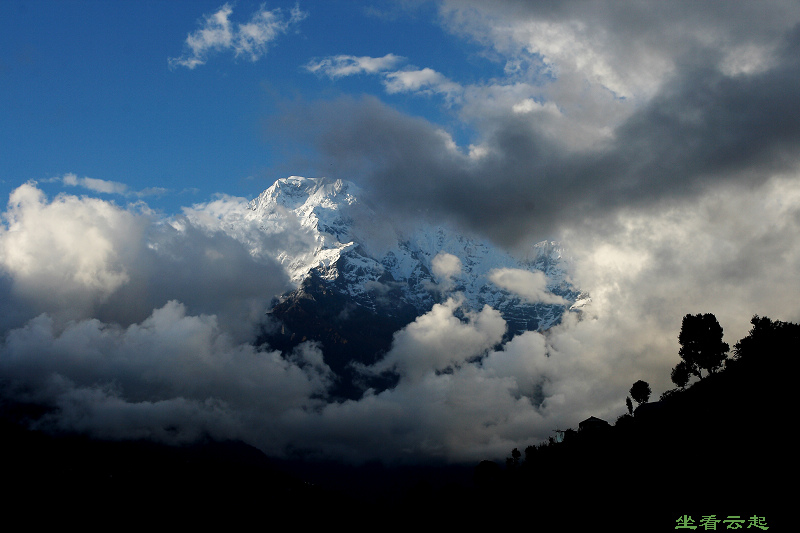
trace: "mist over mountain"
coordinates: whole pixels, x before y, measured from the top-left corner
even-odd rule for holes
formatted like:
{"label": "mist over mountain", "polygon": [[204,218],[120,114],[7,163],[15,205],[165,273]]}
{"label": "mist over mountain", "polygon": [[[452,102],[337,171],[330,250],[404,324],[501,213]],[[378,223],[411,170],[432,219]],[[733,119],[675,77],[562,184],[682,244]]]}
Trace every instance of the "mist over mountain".
{"label": "mist over mountain", "polygon": [[[115,439],[146,438],[172,443],[187,443],[203,438],[239,438],[279,456],[299,446],[303,453],[357,457],[386,436],[372,432],[373,423],[407,426],[417,408],[400,407],[413,398],[415,402],[474,368],[505,390],[514,365],[486,358],[494,350],[531,341],[541,344],[540,331],[551,328],[590,300],[571,285],[564,250],[552,240],[531,244],[521,257],[443,223],[391,219],[369,204],[359,186],[343,180],[292,177],[280,179],[252,201],[225,196],[185,209],[182,216],[159,218],[139,205],[124,209],[103,200],[60,195],[50,201],[34,182],[21,187],[12,195],[4,235],[7,294],[20,306],[4,308],[5,333],[1,368],[6,400],[42,406],[30,427]],[[540,409],[546,397],[539,379],[514,386],[508,398]],[[346,443],[366,431],[370,436],[353,448],[327,436],[343,423],[339,417],[368,418],[350,423],[362,429],[344,437]],[[396,415],[387,416],[379,405],[351,414],[351,407],[387,402]],[[415,450],[421,441],[413,430],[397,448]],[[49,278],[53,270],[63,272],[59,284]],[[436,427],[440,415],[424,415]],[[482,406],[492,418],[493,401]],[[433,455],[444,453],[438,443]]]}
{"label": "mist over mountain", "polygon": [[[319,278],[334,291],[348,297],[352,304],[391,314],[391,307],[412,306],[420,315],[448,294],[461,293],[467,306],[476,311],[487,305],[499,310],[515,332],[548,328],[557,323],[564,310],[575,302],[580,293],[568,281],[564,251],[557,242],[545,241],[530,244],[522,257],[515,257],[484,238],[469,236],[449,226],[410,219],[396,221],[369,205],[362,190],[352,182],[323,178],[304,178],[295,176],[278,180],[248,205],[247,212],[235,211],[219,214],[220,229],[248,246],[253,256],[271,256],[283,265],[295,285],[301,286],[311,278]],[[293,224],[303,229],[307,239],[304,246],[279,250],[264,249],[247,234],[256,231],[269,233]],[[530,292],[518,291],[529,280]],[[532,272],[531,278],[523,280],[524,271]]]}
{"label": "mist over mountain", "polygon": [[[654,398],[673,389],[672,370],[685,385],[701,377],[680,343],[681,317],[714,315],[730,348],[749,332],[753,315],[800,324],[800,1],[765,2],[437,0],[345,2],[286,0],[219,2],[36,2],[11,1],[1,2],[0,70],[0,281],[0,431],[18,436],[18,449],[38,449],[15,475],[31,494],[84,494],[69,475],[57,491],[38,475],[126,449],[166,477],[158,481],[126,458],[114,474],[135,471],[138,486],[163,485],[164,501],[173,502],[169,465],[183,448],[191,456],[266,456],[277,464],[329,465],[344,477],[366,464],[365,493],[389,470],[446,469],[461,473],[483,460],[498,461],[593,417],[611,422],[627,411],[630,386],[646,380]],[[487,514],[550,514],[562,504],[592,520],[612,509],[624,512],[634,490],[643,500],[655,495],[639,460],[624,463],[642,483],[631,488],[613,456],[590,444],[587,467],[600,466],[616,483],[574,486],[563,472],[534,469],[527,491],[502,492]],[[765,429],[764,408],[784,419],[786,402],[737,383],[707,405],[729,415],[710,431],[708,453],[725,446],[733,463]],[[635,452],[667,477],[679,472],[696,441],[680,439],[682,418],[668,436]],[[205,482],[227,485],[226,466],[214,459],[184,483],[192,494]],[[716,457],[691,459],[688,470],[703,477],[703,462],[714,461],[724,490],[737,491],[738,476]],[[78,475],[109,499],[120,500],[102,466]],[[674,526],[679,513],[694,513],[674,498],[657,498],[667,513],[646,523]],[[449,500],[423,489],[413,502],[447,513]],[[758,513],[756,507],[712,508],[697,500],[696,513]],[[314,509],[290,483],[280,494]],[[707,486],[686,474],[699,501]],[[483,507],[468,502],[463,516],[470,521]],[[741,377],[773,382],[771,375],[747,371]],[[65,506],[71,517],[87,508],[83,501]],[[258,490],[257,513],[272,498]],[[757,488],[762,472],[757,460],[751,473]],[[362,508],[334,505],[359,518]],[[593,513],[585,501],[604,502]],[[693,432],[705,432],[701,416]]]}
{"label": "mist over mountain", "polygon": [[[31,428],[112,440],[143,439],[172,444],[236,438],[275,457],[327,458],[340,461],[461,462],[504,456],[509,449],[548,439],[554,427],[570,427],[591,415],[613,421],[625,408],[622,400],[631,383],[650,375],[654,394],[670,388],[669,371],[677,362],[679,318],[688,310],[715,310],[730,340],[741,336],[753,311],[791,317],[795,303],[788,291],[799,252],[793,224],[780,224],[793,209],[797,182],[774,179],[757,199],[733,189],[702,197],[692,204],[639,215],[635,210],[620,216],[613,225],[579,226],[559,237],[563,245],[547,240],[509,249],[432,217],[394,219],[350,182],[317,178],[283,178],[254,200],[220,195],[170,216],[159,215],[140,201],[122,207],[107,199],[61,193],[51,197],[34,181],[12,191],[0,229],[1,305],[0,380],[4,405],[32,405],[22,423]],[[734,227],[722,221],[744,213],[761,224]],[[751,242],[746,258],[718,244]]]}
{"label": "mist over mountain", "polygon": [[[560,321],[562,315],[581,295],[568,281],[567,266],[559,243],[547,241],[531,244],[523,258],[516,258],[485,239],[465,235],[448,226],[407,219],[404,224],[381,215],[364,200],[364,192],[352,182],[322,178],[289,177],[277,181],[249,204],[247,213],[228,214],[222,219],[224,231],[246,243],[246,231],[239,217],[263,229],[292,219],[311,236],[307,247],[296,251],[282,251],[274,257],[282,264],[297,288],[280,296],[269,312],[279,323],[260,338],[260,342],[288,351],[307,339],[321,342],[326,362],[342,380],[340,389],[348,396],[357,398],[363,391],[347,383],[354,379],[363,381],[353,364],[372,365],[390,349],[393,334],[449,297],[456,296],[463,311],[480,311],[485,305],[498,310],[508,326],[506,340],[521,332],[547,329]],[[254,244],[251,253],[258,255],[270,253]]]}

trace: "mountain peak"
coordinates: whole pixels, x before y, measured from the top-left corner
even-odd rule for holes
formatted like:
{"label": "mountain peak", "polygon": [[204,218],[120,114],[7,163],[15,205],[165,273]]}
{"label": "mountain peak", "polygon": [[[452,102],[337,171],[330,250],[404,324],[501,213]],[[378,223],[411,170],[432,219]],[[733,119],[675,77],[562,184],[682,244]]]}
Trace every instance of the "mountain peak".
{"label": "mountain peak", "polygon": [[295,210],[307,204],[318,205],[323,205],[327,208],[334,208],[343,203],[347,205],[354,203],[361,192],[359,188],[351,182],[343,180],[324,177],[311,178],[296,176],[278,179],[275,183],[259,195],[250,205],[254,211],[270,209],[277,205],[290,210]]}
{"label": "mountain peak", "polygon": [[[363,191],[354,183],[340,179],[291,176],[278,180],[249,204],[255,216],[267,218],[296,216],[301,225],[311,232],[316,243],[315,249],[304,257],[282,258],[283,264],[292,264],[292,277],[298,286],[312,274],[328,282],[355,304],[374,309],[381,297],[391,291],[397,291],[403,301],[424,312],[451,291],[461,292],[468,307],[479,309],[488,304],[500,310],[516,329],[544,329],[556,323],[566,308],[576,300],[578,294],[566,280],[566,270],[560,245],[552,240],[531,244],[525,259],[518,259],[483,238],[466,235],[449,226],[419,222],[410,227],[398,223],[363,202]],[[568,302],[566,306],[530,303],[494,284],[490,279],[496,269],[512,269],[543,272],[547,278],[548,290],[556,292]],[[459,271],[443,277],[433,265],[441,254],[458,258]]]}

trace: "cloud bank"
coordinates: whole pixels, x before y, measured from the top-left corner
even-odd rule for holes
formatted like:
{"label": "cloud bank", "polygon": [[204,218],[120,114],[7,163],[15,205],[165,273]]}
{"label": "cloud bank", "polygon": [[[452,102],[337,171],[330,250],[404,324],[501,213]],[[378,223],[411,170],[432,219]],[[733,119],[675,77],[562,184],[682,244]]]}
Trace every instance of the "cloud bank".
{"label": "cloud bank", "polygon": [[[628,388],[640,378],[650,383],[656,396],[670,387],[669,370],[679,361],[677,338],[683,314],[713,312],[731,345],[746,334],[752,314],[799,322],[800,312],[794,288],[800,286],[800,210],[799,147],[800,15],[796,2],[745,3],[452,1],[440,2],[439,23],[455,35],[475,42],[501,67],[502,76],[467,84],[426,67],[404,66],[399,56],[337,55],[308,64],[306,69],[333,78],[357,74],[377,76],[379,91],[414,98],[421,93],[437,99],[467,133],[464,143],[440,124],[395,110],[376,96],[355,96],[291,106],[277,121],[280,133],[310,148],[321,174],[356,180],[397,216],[446,218],[512,247],[546,238],[560,238],[571,254],[571,283],[590,294],[592,302],[545,333],[527,332],[504,343],[505,324],[495,309],[463,310],[457,293],[395,334],[391,350],[362,373],[396,375],[397,384],[384,390],[367,390],[358,400],[336,401],[327,395],[334,376],[324,362],[325,346],[306,342],[291,354],[253,345],[269,299],[290,287],[280,250],[300,252],[313,244],[296,224],[246,220],[234,233],[227,222],[245,212],[246,200],[223,196],[185,209],[181,216],[159,220],[142,205],[123,208],[106,200],[68,195],[48,199],[33,183],[13,191],[0,228],[0,379],[5,399],[36,402],[53,408],[39,426],[114,438],[146,437],[166,442],[186,442],[200,437],[239,438],[277,455],[299,453],[346,459],[474,461],[503,456],[593,415],[611,421],[624,412]],[[267,19],[288,25],[293,16],[255,17],[245,39],[229,20],[233,8],[225,5],[192,34],[175,66],[196,67],[213,52],[230,51],[253,60],[271,41]],[[501,269],[493,274],[494,283],[529,299],[548,298],[538,277]],[[459,265],[442,255],[436,274],[449,280]],[[80,181],[89,191],[116,190],[114,184]],[[744,421],[735,437],[745,439],[761,430]]]}
{"label": "cloud bank", "polygon": [[[143,320],[156,308],[173,299],[183,302],[194,313],[217,313],[222,322],[235,327],[242,334],[253,326],[270,298],[291,286],[284,270],[274,259],[264,256],[254,258],[245,245],[208,224],[193,223],[187,216],[161,221],[141,203],[125,208],[101,199],[61,194],[50,200],[31,182],[14,190],[2,218],[5,224],[0,233],[0,260],[5,288],[12,296],[0,313],[0,323],[4,326],[19,325],[22,317],[48,313],[61,324],[74,320],[94,318],[126,325]],[[270,233],[260,232],[258,244],[267,247],[301,247],[305,245],[299,235],[275,226]],[[201,204],[194,211],[204,211],[208,206]]]}
{"label": "cloud bank", "polygon": [[[565,236],[573,256],[573,282],[592,295],[592,303],[580,312],[568,312],[561,324],[543,333],[527,332],[504,343],[505,323],[495,309],[463,310],[457,293],[395,334],[392,349],[373,365],[360,368],[367,375],[395,373],[397,384],[385,390],[366,390],[359,400],[337,401],[327,394],[336,377],[324,362],[325,346],[306,342],[289,354],[252,344],[267,302],[288,286],[282,265],[247,250],[247,240],[258,237],[255,228],[231,237],[219,229],[244,200],[225,197],[187,209],[185,216],[165,221],[103,200],[62,195],[49,200],[31,183],[13,193],[0,234],[4,334],[0,348],[0,373],[5,399],[37,403],[53,409],[35,425],[48,430],[75,431],[102,438],[147,438],[177,444],[207,437],[241,439],[275,455],[301,454],[357,461],[376,459],[391,461],[477,461],[546,439],[555,427],[573,427],[590,415],[612,420],[625,411],[624,400],[633,381],[648,380],[656,396],[670,387],[669,370],[679,361],[677,337],[683,313],[714,312],[731,344],[746,334],[752,313],[796,321],[800,318],[792,288],[800,282],[800,183],[791,177],[773,179],[754,191],[728,186],[686,202],[649,211],[623,210],[603,225],[582,227]],[[523,295],[539,286],[517,272],[495,271],[496,281]],[[262,223],[266,250],[297,245],[291,236]],[[459,265],[443,255],[438,268],[441,275],[457,275]]]}
{"label": "cloud bank", "polygon": [[440,125],[398,111],[374,97],[345,97],[290,108],[278,125],[317,153],[317,167],[327,175],[354,179],[400,213],[423,212],[449,217],[511,246],[535,234],[541,240],[578,221],[598,219],[623,208],[651,209],[669,202],[688,200],[724,182],[756,187],[777,174],[797,172],[800,135],[796,84],[800,76],[800,14],[795,4],[778,2],[762,10],[746,3],[693,5],[649,3],[623,6],[613,2],[531,4],[523,2],[452,1],[440,3],[441,25],[456,35],[479,43],[504,69],[503,76],[467,85],[424,66],[397,70],[394,65],[374,69],[388,93],[437,94],[469,133],[469,141],[459,145]]}

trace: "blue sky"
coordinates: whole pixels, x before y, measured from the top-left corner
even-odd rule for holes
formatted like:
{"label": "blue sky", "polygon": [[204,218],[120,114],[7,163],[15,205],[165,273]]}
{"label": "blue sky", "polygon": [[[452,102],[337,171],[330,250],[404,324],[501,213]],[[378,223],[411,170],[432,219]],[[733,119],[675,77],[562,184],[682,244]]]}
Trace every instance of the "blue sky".
{"label": "blue sky", "polygon": [[[622,413],[628,388],[640,378],[651,383],[655,396],[672,386],[668,372],[678,361],[677,334],[684,314],[715,313],[731,346],[748,333],[753,314],[800,322],[800,5],[795,1],[600,0],[531,2],[523,0],[241,1],[1,1],[0,5],[0,198],[0,377],[22,385],[2,392],[15,401],[32,390],[63,411],[55,426],[114,438],[160,431],[179,421],[185,440],[206,432],[222,438],[240,438],[279,455],[284,447],[323,447],[340,456],[364,457],[378,449],[387,454],[469,461],[509,453],[592,415],[612,418]],[[288,231],[264,240],[275,244],[260,259],[249,254],[239,235],[225,233],[225,218],[280,178],[292,175],[352,179],[389,215],[445,221],[516,252],[544,239],[558,239],[569,253],[572,285],[590,294],[592,303],[543,335],[531,331],[451,375],[431,376],[344,404],[326,396],[331,375],[319,371],[323,347],[292,354],[268,353],[251,345],[268,301],[289,289],[287,273],[270,253],[305,240]],[[457,320],[451,306],[417,317],[416,326],[437,347],[478,325]],[[547,409],[521,404],[513,385],[515,379],[547,382]],[[408,421],[386,429],[387,443],[373,429],[387,423],[386,412],[405,413]],[[269,386],[252,388],[254,373]],[[103,423],[118,419],[117,434]],[[169,392],[153,396],[154,382]],[[474,432],[477,414],[487,423]]]}
{"label": "blue sky", "polygon": [[[446,33],[437,23],[434,6],[382,17],[376,11],[393,7],[377,3],[373,12],[359,2],[235,2],[228,18],[234,30],[262,10],[275,12],[280,19],[290,19],[292,8],[299,8],[304,15],[254,56],[236,55],[232,47],[209,52],[205,63],[192,69],[169,63],[187,52],[186,36],[203,28],[203,18],[219,11],[225,5],[218,2],[13,2],[0,5],[7,26],[0,41],[4,56],[0,65],[0,96],[4,104],[0,144],[2,196],[31,178],[40,182],[68,174],[126,184],[130,191],[165,190],[147,201],[170,212],[189,202],[204,201],[217,192],[253,197],[279,177],[315,169],[293,168],[282,148],[271,145],[268,121],[285,102],[333,98],[342,93],[382,94],[380,80],[364,75],[335,80],[315,75],[304,68],[310,61],[336,54],[382,57],[389,53],[409,58],[397,66],[418,63],[457,78],[502,71],[501,66],[481,56],[480,49]],[[440,99],[403,94],[386,99],[403,111],[452,122]]]}
{"label": "blue sky", "polygon": [[604,218],[628,207],[644,208],[691,197],[716,184],[759,184],[793,165],[794,115],[782,111],[792,108],[794,28],[798,18],[794,2],[775,2],[760,11],[747,2],[636,4],[597,1],[586,3],[459,0],[352,2],[4,2],[0,91],[3,102],[0,185],[3,196],[32,179],[51,195],[57,193],[65,175],[122,184],[127,192],[118,202],[147,197],[148,205],[169,214],[219,193],[252,198],[278,178],[294,174],[353,179],[397,212],[432,211],[507,244],[553,237],[576,219]]}

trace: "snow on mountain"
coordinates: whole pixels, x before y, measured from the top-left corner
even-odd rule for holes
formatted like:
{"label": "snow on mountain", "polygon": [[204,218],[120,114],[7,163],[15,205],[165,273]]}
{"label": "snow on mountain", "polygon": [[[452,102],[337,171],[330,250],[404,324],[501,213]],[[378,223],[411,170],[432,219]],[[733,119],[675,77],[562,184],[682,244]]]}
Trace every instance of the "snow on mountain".
{"label": "snow on mountain", "polygon": [[[292,177],[280,179],[249,203],[228,197],[186,210],[186,217],[208,229],[224,231],[246,245],[254,257],[271,257],[283,265],[292,281],[299,288],[311,277],[317,277],[332,290],[358,305],[376,312],[388,295],[423,312],[450,295],[461,294],[467,307],[477,311],[487,304],[501,312],[512,331],[546,329],[557,323],[564,312],[572,306],[577,309],[586,299],[568,281],[564,251],[557,242],[547,241],[532,244],[524,258],[515,257],[484,239],[463,234],[448,226],[420,222],[413,225],[401,224],[378,212],[364,201],[364,192],[355,184],[342,179]],[[490,278],[499,268],[542,273],[546,276],[546,290],[554,294],[560,303],[530,302],[493,282]],[[458,259],[459,268],[445,274],[435,271],[434,259],[448,254]],[[292,238],[270,239],[279,233],[290,234]]]}
{"label": "snow on mountain", "polygon": [[[525,258],[516,258],[485,240],[464,235],[447,226],[419,223],[412,228],[404,227],[377,212],[363,201],[363,191],[352,182],[322,178],[291,177],[278,180],[249,204],[237,223],[229,216],[223,229],[254,246],[254,256],[270,253],[257,247],[244,228],[256,225],[263,234],[294,224],[303,229],[306,238],[296,250],[273,250],[273,256],[283,264],[294,283],[299,285],[314,274],[357,304],[375,310],[377,297],[399,288],[403,300],[423,313],[446,294],[461,293],[468,308],[480,309],[485,303],[499,310],[514,329],[545,329],[558,322],[564,311],[578,299],[579,293],[568,282],[563,250],[556,242],[546,241],[533,244]],[[564,299],[564,305],[529,302],[490,281],[491,273],[497,269],[514,269],[544,272],[548,290]],[[451,276],[437,275],[433,263],[439,254],[450,254],[460,260],[460,269]]]}

